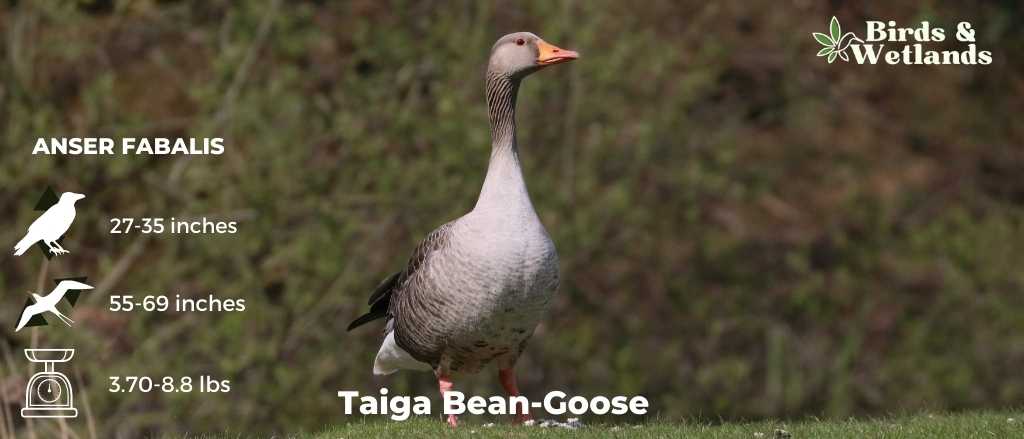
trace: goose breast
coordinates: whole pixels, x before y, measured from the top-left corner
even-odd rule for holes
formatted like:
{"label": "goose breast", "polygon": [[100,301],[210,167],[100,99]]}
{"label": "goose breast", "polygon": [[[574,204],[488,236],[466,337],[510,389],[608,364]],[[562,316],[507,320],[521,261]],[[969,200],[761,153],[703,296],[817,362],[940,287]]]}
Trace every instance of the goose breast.
{"label": "goose breast", "polygon": [[506,217],[500,226],[496,226],[497,219],[471,213],[452,224],[453,229],[448,244],[424,271],[413,295],[418,306],[406,308],[412,315],[396,316],[396,334],[401,344],[419,343],[408,349],[425,354],[444,371],[455,374],[474,373],[495,360],[501,368],[513,365],[547,309],[558,284],[558,259],[553,242],[539,221],[513,221]]}

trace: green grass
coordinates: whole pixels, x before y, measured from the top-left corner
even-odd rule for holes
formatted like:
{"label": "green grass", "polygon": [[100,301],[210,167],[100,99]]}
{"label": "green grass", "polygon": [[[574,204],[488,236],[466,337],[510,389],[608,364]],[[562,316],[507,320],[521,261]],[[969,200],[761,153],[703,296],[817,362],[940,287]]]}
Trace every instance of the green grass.
{"label": "green grass", "polygon": [[[770,439],[788,437],[793,439],[812,438],[1011,438],[1024,437],[1024,411],[950,414],[924,414],[902,417],[829,421],[811,419],[793,422],[777,421],[713,424],[697,422],[678,423],[654,421],[642,424],[602,425],[590,425],[577,430],[518,426],[502,423],[487,427],[482,421],[469,418],[454,431],[439,420],[425,417],[415,418],[405,422],[387,422],[379,421],[357,422],[331,427],[319,433],[271,436],[275,438],[308,439],[421,438],[426,437],[461,438],[559,438],[582,437],[611,438],[761,438]],[[216,437],[219,438],[262,437],[230,434]],[[190,439],[200,439],[196,436],[186,436]]]}

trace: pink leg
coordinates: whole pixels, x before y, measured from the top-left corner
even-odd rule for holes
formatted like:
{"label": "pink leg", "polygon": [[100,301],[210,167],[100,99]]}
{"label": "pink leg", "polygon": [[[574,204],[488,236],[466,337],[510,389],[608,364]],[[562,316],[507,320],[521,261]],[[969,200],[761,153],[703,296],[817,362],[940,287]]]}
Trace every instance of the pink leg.
{"label": "pink leg", "polygon": [[[447,392],[453,389],[453,384],[449,377],[441,375],[443,376],[438,376],[439,390],[442,396]],[[447,418],[447,422],[452,428],[457,427],[457,423],[458,423],[456,415],[450,413]]]}
{"label": "pink leg", "polygon": [[[520,394],[517,385],[514,369],[509,368],[507,369],[499,369],[499,379],[507,395],[512,396],[519,396]],[[515,417],[515,423],[522,423],[528,420],[532,419],[527,409],[526,413],[517,414]]]}

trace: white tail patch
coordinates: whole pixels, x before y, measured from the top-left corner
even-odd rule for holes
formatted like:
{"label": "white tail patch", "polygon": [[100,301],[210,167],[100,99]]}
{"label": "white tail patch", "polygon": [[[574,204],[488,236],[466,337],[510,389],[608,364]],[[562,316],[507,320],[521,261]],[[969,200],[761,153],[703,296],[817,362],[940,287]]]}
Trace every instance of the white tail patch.
{"label": "white tail patch", "polygon": [[397,345],[394,339],[394,330],[387,334],[375,359],[373,373],[376,375],[389,375],[401,369],[416,370],[431,370],[431,366],[415,359],[408,353]]}

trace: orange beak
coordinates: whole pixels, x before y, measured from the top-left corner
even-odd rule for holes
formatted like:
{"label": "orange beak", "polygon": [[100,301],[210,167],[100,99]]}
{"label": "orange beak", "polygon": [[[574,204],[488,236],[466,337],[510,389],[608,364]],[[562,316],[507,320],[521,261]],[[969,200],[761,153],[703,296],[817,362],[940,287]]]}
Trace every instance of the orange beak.
{"label": "orange beak", "polygon": [[571,50],[562,49],[556,46],[550,44],[542,40],[538,40],[536,44],[539,52],[537,62],[540,65],[550,65],[562,63],[577,59],[580,55],[576,52]]}

